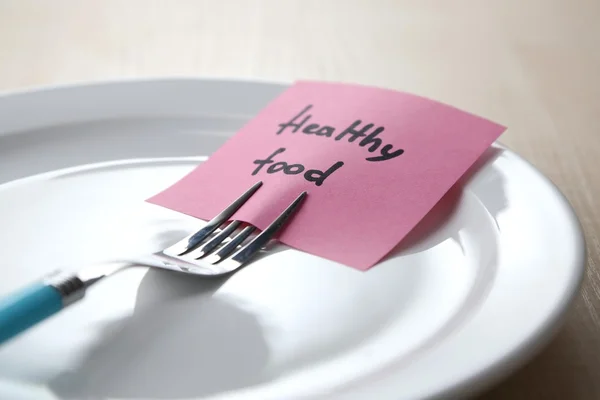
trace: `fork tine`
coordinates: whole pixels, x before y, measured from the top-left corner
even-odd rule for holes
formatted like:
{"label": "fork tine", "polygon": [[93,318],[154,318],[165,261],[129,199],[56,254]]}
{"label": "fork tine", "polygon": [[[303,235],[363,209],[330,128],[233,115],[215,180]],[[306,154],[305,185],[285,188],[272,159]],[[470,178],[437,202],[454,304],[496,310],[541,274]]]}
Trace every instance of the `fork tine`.
{"label": "fork tine", "polygon": [[178,255],[182,256],[194,250],[211,234],[222,224],[228,220],[262,185],[262,181],[260,181],[255,184],[242,195],[232,203],[219,214],[208,222],[204,227],[189,238],[188,243],[185,250]]}
{"label": "fork tine", "polygon": [[237,267],[243,265],[257,253],[268,241],[272,239],[279,230],[287,223],[289,219],[295,212],[304,200],[308,192],[302,192],[272,223],[249,243],[235,253],[228,259],[223,262],[226,263],[232,262]]}
{"label": "fork tine", "polygon": [[202,260],[210,264],[214,264],[225,258],[235,251],[237,247],[245,241],[256,229],[254,226],[246,226],[242,231],[233,238],[231,240],[215,253],[209,255]]}
{"label": "fork tine", "polygon": [[222,230],[216,235],[208,241],[202,245],[193,252],[189,253],[193,258],[198,259],[211,252],[239,227],[243,222],[236,220],[230,223]]}

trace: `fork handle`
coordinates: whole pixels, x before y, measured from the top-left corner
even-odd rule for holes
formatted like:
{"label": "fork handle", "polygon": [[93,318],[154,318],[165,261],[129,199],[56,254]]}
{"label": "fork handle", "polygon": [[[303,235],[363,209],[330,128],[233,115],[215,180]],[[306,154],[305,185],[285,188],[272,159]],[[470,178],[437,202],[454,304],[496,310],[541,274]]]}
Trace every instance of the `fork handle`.
{"label": "fork handle", "polygon": [[51,276],[41,281],[16,291],[0,299],[0,344],[5,342],[62,310],[67,306],[83,298],[85,291],[85,285],[76,275],[60,273]]}

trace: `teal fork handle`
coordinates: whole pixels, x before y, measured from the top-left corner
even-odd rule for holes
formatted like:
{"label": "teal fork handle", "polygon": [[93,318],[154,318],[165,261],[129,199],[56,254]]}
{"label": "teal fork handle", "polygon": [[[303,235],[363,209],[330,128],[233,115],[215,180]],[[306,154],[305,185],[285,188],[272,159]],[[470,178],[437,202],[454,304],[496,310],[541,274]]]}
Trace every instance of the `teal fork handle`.
{"label": "teal fork handle", "polygon": [[66,306],[82,298],[85,293],[85,285],[78,277],[68,274],[57,274],[52,277],[19,290],[0,299],[0,344],[5,342],[62,310]]}
{"label": "teal fork handle", "polygon": [[63,307],[62,294],[54,287],[45,283],[38,283],[27,287],[0,299],[0,344],[12,338],[22,332],[60,311]]}

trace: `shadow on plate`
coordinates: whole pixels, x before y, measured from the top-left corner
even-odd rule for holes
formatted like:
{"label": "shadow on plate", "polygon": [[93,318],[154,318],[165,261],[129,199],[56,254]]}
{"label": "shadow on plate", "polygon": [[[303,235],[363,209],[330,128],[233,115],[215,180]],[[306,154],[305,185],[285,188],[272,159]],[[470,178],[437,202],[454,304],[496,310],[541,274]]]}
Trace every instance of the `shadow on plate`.
{"label": "shadow on plate", "polygon": [[74,372],[60,376],[48,385],[63,399],[102,398],[107,397],[161,399],[198,397],[254,385],[264,380],[261,374],[267,361],[267,349],[260,324],[253,315],[223,300],[212,296],[227,279],[205,280],[201,278],[197,279],[170,271],[149,270],[140,284],[133,316],[113,323],[104,330],[104,336],[96,347],[89,352]]}
{"label": "shadow on plate", "polygon": [[[211,395],[241,388],[254,386],[272,379],[268,374],[269,350],[266,343],[264,327],[254,314],[215,294],[228,278],[206,280],[202,278],[192,279],[185,275],[167,271],[149,270],[140,283],[133,315],[106,326],[102,337],[81,361],[75,371],[59,376],[49,384],[55,394],[64,399],[99,398],[137,398],[160,399],[190,398]],[[502,151],[498,149],[490,149],[453,189],[444,197],[415,229],[388,257],[396,257],[425,251],[450,238],[459,241],[458,228],[447,224],[459,202],[465,185],[479,168],[493,161]],[[491,167],[483,180],[478,181],[486,207],[494,218],[505,206],[506,200],[503,192],[502,176]],[[436,341],[433,337],[424,347],[416,350],[413,356]],[[285,247],[277,245],[269,251],[282,251]],[[172,238],[168,235],[160,239],[164,242]],[[447,328],[451,329],[455,322],[450,322]],[[178,233],[173,238],[183,236]]]}
{"label": "shadow on plate", "polygon": [[[223,298],[214,296],[215,292],[227,281],[229,277],[207,279],[165,270],[149,269],[139,283],[133,315],[110,323],[105,326],[97,343],[81,360],[75,370],[59,375],[48,384],[52,391],[62,399],[138,398],[157,399],[185,398],[203,396],[258,384],[264,380],[262,373],[268,358],[268,351],[261,326],[255,316]],[[171,222],[163,220],[162,231],[154,239],[159,249],[177,241],[188,233],[166,228]]]}
{"label": "shadow on plate", "polygon": [[[462,247],[457,228],[448,227],[448,224],[462,198],[465,186],[470,183],[475,175],[484,167],[492,164],[502,154],[503,150],[492,146],[478,160],[463,176],[442,198],[408,235],[393,249],[388,258],[400,255],[407,255],[422,252],[434,247],[448,239],[452,239]],[[484,178],[478,182],[478,188],[477,195],[484,204],[494,221],[498,215],[506,206],[507,200],[504,191],[503,177],[496,168],[488,168]]]}

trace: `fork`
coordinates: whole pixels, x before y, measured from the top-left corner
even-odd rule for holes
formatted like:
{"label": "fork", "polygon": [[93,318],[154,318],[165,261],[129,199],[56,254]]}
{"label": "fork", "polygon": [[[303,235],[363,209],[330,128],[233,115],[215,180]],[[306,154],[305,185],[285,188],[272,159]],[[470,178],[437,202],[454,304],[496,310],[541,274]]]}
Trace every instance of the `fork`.
{"label": "fork", "polygon": [[0,344],[14,337],[67,307],[84,298],[87,289],[99,281],[128,267],[137,266],[144,266],[170,270],[188,274],[206,277],[216,277],[231,273],[248,263],[283,228],[305,199],[307,192],[303,192],[263,231],[251,238],[257,227],[235,220],[227,223],[233,215],[263,185],[260,180],[250,188],[198,231],[182,239],[168,248],[139,259],[105,263],[86,267],[75,273],[57,271],[36,283],[0,299]]}

